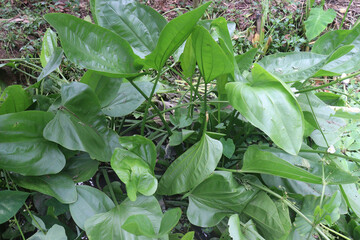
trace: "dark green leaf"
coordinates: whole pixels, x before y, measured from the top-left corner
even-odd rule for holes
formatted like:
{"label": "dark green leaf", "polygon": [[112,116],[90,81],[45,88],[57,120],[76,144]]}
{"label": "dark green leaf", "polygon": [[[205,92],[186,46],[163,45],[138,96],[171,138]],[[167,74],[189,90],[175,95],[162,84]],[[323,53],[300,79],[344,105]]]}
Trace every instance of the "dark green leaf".
{"label": "dark green leaf", "polygon": [[238,183],[233,177],[232,173],[216,171],[211,176],[201,183],[193,190],[189,196],[189,206],[187,210],[187,216],[192,224],[203,227],[211,227],[217,225],[225,216],[236,213],[241,213],[257,192],[255,189],[248,189]]}
{"label": "dark green leaf", "polygon": [[280,81],[265,70],[259,65],[255,63],[252,73],[252,83],[237,82],[229,83],[226,86],[229,101],[233,107],[237,110],[251,123],[266,133],[279,147],[292,154],[297,154],[303,141],[304,125],[303,115],[299,105],[290,90]]}
{"label": "dark green leaf", "polygon": [[13,177],[15,182],[20,186],[24,188],[40,192],[47,195],[54,197],[59,201],[63,203],[69,204],[75,202],[77,199],[77,195],[75,185],[73,181],[69,176],[65,174],[60,173],[55,175],[47,175],[36,177],[25,177],[17,175]]}
{"label": "dark green leaf", "polygon": [[153,142],[150,140],[146,138],[139,135],[134,135],[136,136],[132,136],[120,137],[119,140],[121,146],[125,148],[131,152],[135,154],[149,164],[150,167],[152,171],[154,170],[156,162],[157,156],[156,148]]}
{"label": "dark green leaf", "polygon": [[48,28],[45,33],[43,38],[41,52],[40,59],[42,67],[45,67],[49,61],[54,52],[56,47],[57,47],[57,37],[55,32],[54,32],[49,28]]}
{"label": "dark green leaf", "polygon": [[280,79],[285,82],[292,82],[304,80],[314,75],[318,71],[327,63],[328,57],[329,56],[325,55],[309,52],[292,52],[288,53],[279,53],[267,56],[262,59],[259,63],[262,67],[272,74]]}
{"label": "dark green leaf", "polygon": [[160,33],[167,23],[166,19],[155,10],[148,6],[139,3],[135,1],[121,0],[96,0],[93,13],[96,17],[98,24],[103,27],[111,30],[126,40],[132,47],[135,53],[142,58],[151,53],[155,48],[159,38]]}
{"label": "dark green leaf", "polygon": [[78,150],[88,152],[92,158],[105,162],[110,161],[114,149],[119,146],[118,141],[118,135],[112,130],[107,128],[107,124],[106,119],[101,110],[99,102],[93,90],[87,85],[82,83],[74,82],[67,85],[63,85],[61,91],[61,105],[58,109],[55,118],[48,123],[44,130],[44,137],[49,140],[56,142],[65,147],[71,150]]}
{"label": "dark green leaf", "polygon": [[182,44],[188,37],[191,33],[197,22],[201,17],[204,13],[206,9],[212,2],[209,2],[204,4],[200,7],[194,10],[184,14],[174,19],[167,24],[164,28],[161,33],[158,41],[156,47],[152,53],[146,57],[146,64],[150,67],[160,70],[164,65],[167,60],[174,51],[179,48]]}
{"label": "dark green leaf", "polygon": [[[100,104],[103,112],[107,115],[114,117],[121,117],[127,115],[131,113],[139,107],[145,100],[145,98],[128,82],[120,78],[113,78],[104,76],[99,74],[92,71],[87,71],[87,72],[80,81],[89,85],[95,92],[99,99]],[[147,76],[137,78],[134,82],[147,96],[149,96],[153,87],[153,83],[149,81],[151,79]]]}
{"label": "dark green leaf", "polygon": [[2,115],[0,117],[0,127],[1,131],[0,144],[0,168],[25,175],[32,175],[34,176],[48,174],[54,174],[59,172],[64,168],[66,161],[64,156],[55,143],[47,141],[43,136],[43,129],[54,116],[51,112],[29,111],[14,113]]}
{"label": "dark green leaf", "polygon": [[60,65],[62,60],[63,55],[63,51],[61,48],[55,47],[53,52],[48,61],[46,65],[43,69],[38,78],[37,77],[37,81],[40,81],[47,76],[57,69]]}
{"label": "dark green leaf", "polygon": [[0,191],[0,224],[7,222],[10,218],[14,216],[23,205],[29,195],[29,193],[18,191],[17,191],[4,190]]}
{"label": "dark green leaf", "polygon": [[160,180],[158,192],[159,194],[168,195],[172,195],[182,193],[190,190],[209,176],[215,169],[221,157],[223,148],[221,142],[211,138],[205,134],[204,134],[200,141],[194,145],[174,161],[166,171]]}
{"label": "dark green leaf", "polygon": [[137,71],[138,69],[134,61],[139,58],[133,52],[128,42],[127,42],[118,35],[111,31],[78,18],[67,14],[57,13],[52,13],[45,15],[45,19],[56,29],[61,41],[66,56],[72,61],[80,66],[112,76],[122,77],[126,77],[138,75]]}
{"label": "dark green leaf", "polygon": [[241,55],[237,55],[235,58],[240,72],[241,73],[244,71],[248,71],[252,65],[254,60],[254,58],[258,50],[257,48],[252,48],[245,53]]}
{"label": "dark green leaf", "polygon": [[269,152],[263,151],[256,146],[250,146],[247,150],[244,156],[243,165],[242,171],[246,173],[262,173],[274,175],[279,176],[284,178],[288,178],[312,183],[321,184],[322,180],[321,176],[314,175],[299,167],[297,167],[278,157]]}
{"label": "dark green leaf", "polygon": [[97,189],[89,186],[83,185],[76,186],[77,194],[77,201],[69,205],[71,215],[75,223],[82,229],[84,229],[84,225],[86,220],[97,214],[104,213],[111,210],[115,206],[111,199],[104,193]]}
{"label": "dark green leaf", "polygon": [[90,158],[90,157],[87,153],[83,153],[81,154],[73,157],[67,160],[67,162],[63,172],[68,174],[76,182],[84,182],[92,178],[98,170],[99,162]]}
{"label": "dark green leaf", "polygon": [[[278,208],[273,201],[267,194],[263,192],[259,192],[249,203],[244,210],[245,214],[252,218],[257,225],[263,236],[270,240],[277,240],[289,234],[291,227],[291,223],[288,210],[285,206]],[[283,220],[280,218],[286,218]],[[285,213],[280,213],[282,211]]]}
{"label": "dark green leaf", "polygon": [[344,184],[346,185],[341,185],[340,187],[342,194],[342,195],[346,201],[349,208],[351,208],[355,214],[359,217],[360,217],[360,201],[359,203],[360,198],[360,194],[356,186],[356,184]]}
{"label": "dark green leaf", "polygon": [[149,238],[138,237],[128,232],[121,228],[121,227],[130,216],[142,214],[147,216],[150,220],[153,226],[156,231],[160,228],[160,224],[162,216],[162,212],[159,204],[155,197],[138,196],[137,200],[134,202],[127,199],[118,206],[114,208],[108,212],[95,215],[86,221],[85,226],[86,232],[89,240],[97,240],[101,239],[112,240],[144,240]]}
{"label": "dark green leaf", "polygon": [[218,44],[214,41],[209,32],[203,27],[197,26],[192,34],[193,45],[194,47],[196,59],[201,73],[206,83],[210,82],[217,77],[224,74],[231,73],[234,71],[233,63]]}
{"label": "dark green leaf", "polygon": [[20,112],[26,110],[32,103],[32,101],[28,93],[24,90],[23,89],[21,85],[12,85],[7,87],[6,87],[0,96],[0,115],[9,113]]}
{"label": "dark green leaf", "polygon": [[334,20],[336,16],[336,14],[335,10],[331,9],[325,11],[320,7],[316,7],[318,8],[312,8],[310,12],[309,18],[305,21],[306,35],[309,41],[310,40],[311,40],[318,36],[323,30],[325,30],[326,26]]}
{"label": "dark green leaf", "polygon": [[111,159],[111,166],[119,177],[121,181],[125,183],[128,197],[131,201],[135,201],[137,197],[137,192],[138,192],[146,196],[150,196],[154,194],[157,188],[158,184],[157,180],[154,175],[153,171],[148,163],[143,159],[137,155],[132,152],[128,150],[117,148],[114,153]]}

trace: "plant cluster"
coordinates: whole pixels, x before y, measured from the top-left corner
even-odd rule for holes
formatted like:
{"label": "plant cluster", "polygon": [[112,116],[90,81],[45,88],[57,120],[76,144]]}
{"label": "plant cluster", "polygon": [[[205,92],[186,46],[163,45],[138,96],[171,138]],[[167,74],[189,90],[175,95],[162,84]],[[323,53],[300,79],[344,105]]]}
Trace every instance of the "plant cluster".
{"label": "plant cluster", "polygon": [[[231,37],[233,25],[221,17],[214,19],[201,20],[211,1],[168,22],[165,18],[153,9],[136,1],[91,0],[91,8],[94,23],[63,13],[45,14],[45,19],[55,30],[48,29],[44,35],[40,59],[42,68],[25,59],[15,59],[0,66],[22,64],[42,70],[34,84],[25,89],[18,85],[9,86],[1,92],[0,104],[0,239],[82,239],[86,237],[91,240],[109,239],[194,239],[196,226],[216,232],[216,237],[223,239],[337,239],[358,239],[360,235],[359,154],[348,152],[358,150],[357,131],[358,108],[350,108],[342,96],[332,93],[315,91],[335,84],[358,75],[360,68],[360,24],[351,30],[331,31],[318,38],[310,52],[275,53],[257,60],[258,49],[254,48],[241,55],[235,54]],[[162,108],[156,95],[168,91],[161,84],[167,74],[176,74],[187,86],[173,106]],[[308,40],[314,40],[324,29],[331,13],[320,10],[311,11],[315,14],[323,14],[325,18],[308,18],[306,28]],[[79,82],[69,82],[59,68],[65,54],[67,60],[87,70]],[[338,77],[333,81],[320,86],[312,86],[312,79],[324,77]],[[179,222],[190,222],[179,232]]]}

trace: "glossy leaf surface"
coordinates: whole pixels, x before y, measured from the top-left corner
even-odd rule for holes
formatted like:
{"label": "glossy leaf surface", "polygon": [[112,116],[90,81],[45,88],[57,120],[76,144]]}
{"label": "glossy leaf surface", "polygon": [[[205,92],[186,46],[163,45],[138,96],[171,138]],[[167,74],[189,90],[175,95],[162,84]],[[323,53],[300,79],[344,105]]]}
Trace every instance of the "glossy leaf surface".
{"label": "glossy leaf surface", "polygon": [[331,9],[325,11],[320,7],[316,7],[318,8],[312,8],[310,12],[310,14],[308,18],[305,22],[306,35],[309,41],[310,40],[311,40],[318,36],[323,30],[325,30],[326,26],[334,20],[336,16],[336,14],[335,10]]}
{"label": "glossy leaf surface", "polygon": [[279,53],[267,56],[264,57],[259,63],[263,68],[272,74],[280,79],[285,82],[292,82],[304,80],[311,77],[325,65],[327,61],[327,55],[325,55],[309,52],[291,52],[289,53]]}
{"label": "glossy leaf surface", "polygon": [[254,189],[248,190],[244,186],[239,184],[233,177],[232,173],[216,171],[208,178],[201,183],[193,190],[189,196],[189,206],[187,210],[187,216],[192,224],[203,227],[211,227],[217,225],[225,216],[236,213],[241,213],[258,191]]}
{"label": "glossy leaf surface", "polygon": [[106,119],[101,110],[101,108],[97,98],[93,90],[88,85],[81,83],[76,82],[63,86],[61,90],[61,105],[57,110],[55,118],[50,122],[48,124],[44,130],[44,137],[49,140],[56,142],[65,147],[71,150],[78,150],[88,152],[92,158],[102,161],[110,161],[114,149],[119,145],[117,141],[118,137],[116,133],[107,128],[107,124]]}
{"label": "glossy leaf surface", "polygon": [[195,144],[173,162],[161,178],[159,185],[158,194],[171,195],[182,193],[190,190],[209,176],[215,169],[221,157],[223,148],[221,142],[211,138],[205,134],[204,134],[200,141]]}
{"label": "glossy leaf surface", "polygon": [[247,120],[267,134],[279,147],[292,154],[297,154],[301,146],[303,139],[304,125],[303,116],[300,107],[295,98],[288,88],[280,81],[257,64],[256,63],[251,74],[253,79],[251,83],[234,82],[226,84],[226,88],[230,104],[244,116]]}
{"label": "glossy leaf surface", "polygon": [[[306,174],[302,174],[303,182],[305,178],[309,178],[309,182],[316,183],[316,178],[318,179],[322,177],[322,158],[318,154],[314,153],[310,153],[302,152],[297,156],[291,155],[279,149],[271,148],[265,148],[260,151],[265,151],[275,156],[277,160],[281,159],[292,165],[307,171],[312,175]],[[342,184],[353,183],[357,181],[357,177],[353,176],[350,172],[343,170],[333,161],[329,161],[328,164],[324,165],[324,174],[327,184]],[[261,161],[261,159],[265,158],[274,158],[266,153],[260,153],[258,160],[256,160],[255,156],[251,157],[251,159],[255,159],[254,161]],[[282,168],[278,165],[279,171],[278,169],[272,170],[267,170],[268,172],[273,171],[273,172],[278,171],[276,175],[281,176],[279,172]],[[311,149],[307,146],[303,144],[302,149],[306,150]],[[252,151],[256,152],[255,147]],[[290,173],[280,173],[283,174],[291,174]],[[319,181],[318,184],[320,184],[323,182]],[[260,156],[264,154],[266,156]],[[297,178],[301,178],[298,175]],[[300,172],[297,173],[301,174]],[[291,169],[288,170],[291,171]],[[317,177],[315,178],[313,176]]]}
{"label": "glossy leaf surface", "polygon": [[295,166],[282,159],[277,157],[269,152],[263,151],[259,148],[255,146],[250,146],[247,150],[244,156],[243,165],[242,171],[248,173],[263,173],[275,175],[280,177],[293,179],[311,183],[322,184],[322,180],[321,176],[317,176],[312,174],[301,168]]}
{"label": "glossy leaf surface", "polygon": [[137,192],[138,192],[146,196],[150,196],[154,194],[157,188],[158,184],[157,180],[154,175],[153,170],[150,169],[150,165],[137,155],[128,150],[117,148],[114,153],[111,160],[111,166],[119,177],[121,181],[125,183],[128,197],[131,201],[135,201],[137,197]]}
{"label": "glossy leaf surface", "polygon": [[63,171],[65,173],[66,173],[73,178],[72,179],[76,182],[84,182],[92,178],[98,170],[99,164],[99,162],[90,158],[90,156],[86,153],[82,153],[67,160],[67,162]]}
{"label": "glossy leaf surface", "polygon": [[[89,85],[93,89],[96,94],[98,98],[103,112],[107,115],[114,117],[121,117],[129,114],[138,108],[145,100],[145,99],[130,83],[123,79],[119,78],[113,78],[104,76],[92,71],[87,71],[83,77],[82,76],[81,82]],[[151,83],[149,77],[145,76],[136,79],[134,82],[147,96],[149,96],[153,87],[153,83]]]}
{"label": "glossy leaf surface", "polygon": [[76,186],[77,194],[77,201],[69,205],[71,215],[76,224],[82,229],[86,228],[84,227],[86,220],[97,214],[104,213],[110,210],[116,206],[111,199],[107,195],[101,191],[95,188],[89,186],[83,185]]}
{"label": "glossy leaf surface", "polygon": [[29,193],[18,191],[17,191],[4,190],[0,191],[0,224],[7,222],[8,220],[14,216],[23,205],[29,195]]}
{"label": "glossy leaf surface", "polygon": [[142,58],[151,53],[155,49],[160,33],[167,23],[166,19],[155,10],[148,6],[139,3],[135,1],[123,0],[96,0],[93,14],[96,15],[96,18],[99,25],[114,32],[126,40],[132,47],[135,53]]}
{"label": "glossy leaf surface", "polygon": [[109,75],[121,77],[132,76],[137,75],[138,68],[134,62],[138,58],[133,52],[128,42],[127,42],[118,35],[111,31],[78,18],[67,14],[57,13],[46,14],[45,19],[56,29],[61,41],[62,47],[67,57],[73,62],[82,67],[96,71],[105,73]]}
{"label": "glossy leaf surface", "polygon": [[125,148],[131,152],[135,154],[149,164],[151,170],[153,171],[155,167],[157,157],[157,153],[155,145],[152,141],[142,136],[138,135],[133,135],[135,136],[128,136],[120,137],[119,140],[121,146]]}
{"label": "glossy leaf surface", "polygon": [[64,168],[66,160],[64,156],[55,143],[47,141],[43,136],[43,128],[53,119],[54,115],[48,112],[32,111],[26,111],[23,112],[0,115],[0,127],[1,131],[0,144],[0,168],[25,175],[30,175],[34,176],[48,174],[54,174],[59,172]]}
{"label": "glossy leaf surface", "polygon": [[208,2],[196,9],[182,15],[174,19],[167,24],[162,31],[156,46],[154,50],[151,54],[146,57],[146,64],[151,67],[159,70],[163,67],[166,61],[175,50],[179,48],[188,37],[191,33],[197,22],[201,17],[204,13],[206,9],[212,2]]}
{"label": "glossy leaf surface", "polygon": [[201,26],[197,26],[192,34],[193,43],[197,64],[198,62],[199,69],[206,83],[210,82],[217,77],[224,74],[232,73],[234,70],[233,62],[227,57],[225,53],[222,49],[213,39],[210,34],[205,28]]}
{"label": "glossy leaf surface", "polygon": [[43,39],[42,43],[40,59],[42,67],[45,67],[49,61],[54,52],[56,47],[57,47],[57,38],[56,33],[51,30],[51,28],[48,28],[45,33]]}
{"label": "glossy leaf surface", "polygon": [[241,55],[237,55],[235,58],[240,72],[247,71],[249,70],[253,63],[254,59],[255,56],[258,50],[257,48],[252,48],[245,53]]}
{"label": "glossy leaf surface", "polygon": [[152,239],[145,237],[138,237],[128,232],[121,228],[121,227],[130,216],[135,215],[142,214],[147,216],[150,220],[156,232],[159,230],[162,216],[162,212],[159,204],[155,197],[151,197],[139,196],[136,201],[133,202],[127,199],[120,204],[120,205],[105,213],[95,215],[86,221],[85,225],[86,233],[90,240],[106,239],[109,240],[139,240]]}
{"label": "glossy leaf surface", "polygon": [[31,99],[28,93],[23,89],[21,85],[13,85],[6,87],[0,96],[0,115],[10,113],[20,112],[26,110],[32,103]]}
{"label": "glossy leaf surface", "polygon": [[75,202],[77,199],[77,194],[74,182],[69,176],[65,174],[60,173],[55,175],[47,175],[36,177],[25,177],[18,175],[13,177],[15,182],[20,186],[24,188],[40,192],[47,195],[54,197],[62,203],[69,204]]}

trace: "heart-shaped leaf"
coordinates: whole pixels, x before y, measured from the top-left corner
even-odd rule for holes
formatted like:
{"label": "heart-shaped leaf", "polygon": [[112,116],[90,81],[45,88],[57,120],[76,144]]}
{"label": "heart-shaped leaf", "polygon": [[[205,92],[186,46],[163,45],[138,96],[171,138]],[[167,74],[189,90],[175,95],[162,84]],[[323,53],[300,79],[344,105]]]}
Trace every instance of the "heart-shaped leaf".
{"label": "heart-shaped leaf", "polygon": [[32,101],[28,93],[23,89],[21,85],[13,85],[6,87],[0,96],[0,115],[9,113],[20,112],[26,110],[32,103]]}
{"label": "heart-shaped leaf", "polygon": [[211,227],[216,225],[227,215],[235,213],[241,213],[258,191],[254,189],[248,190],[244,186],[239,184],[233,177],[232,173],[217,171],[201,183],[193,190],[189,196],[189,206],[187,210],[187,217],[192,224],[203,227]]}
{"label": "heart-shaped leaf", "polygon": [[259,65],[255,63],[252,73],[252,83],[237,82],[229,83],[226,86],[229,101],[233,107],[237,110],[251,123],[266,133],[279,147],[292,154],[296,155],[299,151],[303,141],[304,125],[303,115],[299,105],[291,92],[286,85],[265,70]]}
{"label": "heart-shaped leaf", "polygon": [[23,175],[30,175],[34,176],[48,174],[54,174],[59,172],[64,168],[66,161],[64,156],[55,143],[47,141],[43,136],[43,128],[53,119],[54,115],[50,112],[30,111],[26,111],[23,112],[0,115],[0,127],[1,131],[0,144],[0,168],[22,174]]}
{"label": "heart-shaped leaf", "polygon": [[92,158],[105,162],[110,161],[114,149],[119,146],[118,141],[118,135],[112,130],[107,128],[107,124],[106,119],[101,110],[99,102],[93,90],[87,85],[82,83],[74,82],[67,85],[63,85],[61,91],[61,105],[57,108],[57,112],[55,118],[47,124],[44,130],[44,137],[49,140],[56,142],[65,147],[71,150],[78,150],[88,152]]}
{"label": "heart-shaped leaf", "polygon": [[66,173],[73,178],[72,179],[76,182],[83,182],[87,181],[95,175],[95,174],[98,170],[99,162],[90,158],[90,156],[86,153],[82,153],[67,160],[67,162],[63,171],[65,173]]}
{"label": "heart-shaped leaf", "polygon": [[205,134],[204,134],[200,141],[195,144],[173,162],[161,178],[159,185],[158,193],[165,195],[172,195],[187,192],[209,176],[215,169],[221,157],[223,148],[221,142],[211,138]]}
{"label": "heart-shaped leaf", "polygon": [[106,74],[110,76],[127,77],[138,75],[137,70],[140,69],[136,66],[135,61],[138,57],[133,52],[128,42],[115,33],[109,30],[93,24],[68,14],[56,13],[52,13],[45,15],[45,19],[56,29],[61,41],[62,47],[66,55],[71,61],[80,66],[86,68]]}
{"label": "heart-shaped leaf", "polygon": [[65,231],[64,227],[63,227],[59,225],[55,224],[48,230],[46,234],[45,234],[42,232],[38,232],[29,238],[28,240],[67,240],[68,238]]}
{"label": "heart-shaped leaf", "polygon": [[87,220],[85,224],[85,227],[88,238],[91,240],[105,239],[110,240],[140,240],[151,239],[153,238],[142,237],[138,237],[128,232],[121,228],[121,227],[130,216],[142,214],[147,216],[150,220],[155,231],[159,232],[161,220],[163,215],[159,204],[155,197],[152,196],[148,197],[142,196],[138,196],[136,201],[130,201],[130,199],[126,199],[118,206],[114,208],[108,212],[95,215]]}
{"label": "heart-shaped leaf", "polygon": [[318,36],[326,27],[329,23],[333,22],[336,16],[336,13],[334,9],[329,9],[325,11],[320,7],[316,8],[312,8],[310,12],[310,14],[308,18],[305,22],[306,35],[309,40],[311,40]]}

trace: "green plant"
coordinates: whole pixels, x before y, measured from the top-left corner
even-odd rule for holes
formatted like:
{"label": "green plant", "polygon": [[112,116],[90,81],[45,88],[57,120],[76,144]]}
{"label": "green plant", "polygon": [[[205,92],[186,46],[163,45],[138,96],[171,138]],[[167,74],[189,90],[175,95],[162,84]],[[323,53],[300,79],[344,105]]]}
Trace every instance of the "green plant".
{"label": "green plant", "polygon": [[[94,24],[70,15],[55,13],[46,15],[45,19],[55,28],[57,34],[48,29],[42,45],[41,68],[25,60],[11,60],[9,64],[20,61],[41,70],[35,84],[25,90],[20,86],[10,86],[1,94],[0,117],[0,188],[0,223],[7,229],[15,229],[13,236],[47,239],[79,239],[86,235],[90,239],[169,239],[178,236],[171,230],[178,224],[183,211],[191,224],[216,231],[218,237],[229,239],[328,239],[357,237],[360,212],[358,186],[359,157],[346,155],[338,149],[340,137],[349,130],[344,129],[347,120],[355,121],[359,116],[348,109],[330,107],[335,97],[330,94],[314,94],[314,90],[327,87],[359,74],[360,64],[358,39],[360,35],[359,26],[351,30],[329,32],[317,40],[311,52],[293,52],[270,55],[254,63],[255,48],[242,55],[235,55],[227,23],[224,18],[200,20],[211,2],[207,2],[198,8],[168,22],[154,10],[135,1],[93,0],[91,4]],[[165,72],[174,73],[189,85],[173,107],[162,109],[156,103]],[[67,82],[59,68],[64,55],[70,61],[87,70],[80,82]],[[348,75],[321,86],[312,86],[313,77],[338,76],[344,73]],[[191,239],[195,235],[190,231],[181,239]],[[145,113],[135,113],[140,107]],[[59,35],[61,47],[56,44]]]}

